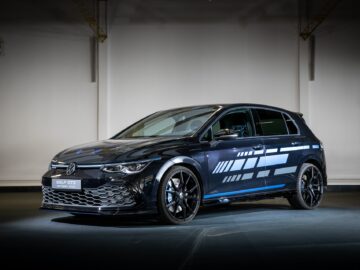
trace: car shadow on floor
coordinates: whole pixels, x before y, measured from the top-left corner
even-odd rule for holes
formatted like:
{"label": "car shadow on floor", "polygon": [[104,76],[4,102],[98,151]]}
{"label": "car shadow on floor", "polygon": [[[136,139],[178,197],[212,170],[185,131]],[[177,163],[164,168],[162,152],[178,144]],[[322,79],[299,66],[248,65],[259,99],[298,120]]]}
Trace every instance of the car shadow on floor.
{"label": "car shadow on floor", "polygon": [[[69,215],[69,216],[54,218],[51,220],[54,222],[77,225],[112,227],[153,227],[168,226],[161,223],[155,215],[137,215],[115,216],[98,216],[94,215],[86,216],[77,216]],[[208,223],[211,219],[218,218],[225,218],[231,216],[251,213],[264,212],[278,210],[291,210],[288,205],[275,204],[247,203],[243,203],[239,204],[218,205],[202,207],[193,221],[183,226],[195,226],[199,223],[196,221],[201,221],[199,225],[203,225],[204,223]]]}

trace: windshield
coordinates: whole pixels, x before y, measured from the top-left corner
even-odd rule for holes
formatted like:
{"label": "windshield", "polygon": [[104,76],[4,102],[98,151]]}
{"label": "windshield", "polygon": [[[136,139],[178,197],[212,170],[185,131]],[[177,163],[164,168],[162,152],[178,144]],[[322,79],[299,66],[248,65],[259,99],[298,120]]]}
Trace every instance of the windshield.
{"label": "windshield", "polygon": [[148,137],[173,136],[190,136],[200,129],[204,124],[212,115],[217,109],[216,107],[207,107],[205,108],[185,108],[167,111],[160,112],[153,114],[115,136],[113,139]]}

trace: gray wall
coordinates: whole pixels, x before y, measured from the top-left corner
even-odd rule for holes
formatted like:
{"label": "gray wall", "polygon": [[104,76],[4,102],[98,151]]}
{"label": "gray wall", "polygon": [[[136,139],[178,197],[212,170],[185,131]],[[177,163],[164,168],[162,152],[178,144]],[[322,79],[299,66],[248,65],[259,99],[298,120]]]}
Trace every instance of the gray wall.
{"label": "gray wall", "polygon": [[[352,22],[331,17],[316,31],[315,81],[310,82],[308,76],[308,44],[298,39],[296,16],[276,18],[277,11],[272,11],[276,14],[270,19],[220,20],[209,23],[183,20],[169,22],[120,20],[116,12],[111,21],[108,41],[100,45],[99,58],[99,83],[91,82],[90,32],[86,23],[76,21],[24,23],[0,23],[0,36],[5,42],[5,55],[0,57],[0,185],[38,185],[51,158],[59,151],[72,145],[109,137],[131,123],[152,112],[173,107],[197,104],[243,102],[263,103],[303,112],[309,124],[325,145],[330,183],[360,183],[360,177],[357,168],[360,163],[360,120],[360,81],[359,25]],[[291,5],[292,13],[296,13],[296,1],[275,1]],[[41,9],[34,8],[46,17],[51,16]],[[74,10],[71,6],[62,9]],[[268,5],[270,12],[273,5]]]}
{"label": "gray wall", "polygon": [[96,140],[97,128],[97,95],[96,84],[90,82],[90,44],[88,36],[80,36],[67,33],[49,33],[49,28],[41,26],[27,28],[3,26],[0,30],[0,37],[4,40],[5,48],[5,55],[0,57],[0,185],[29,185],[39,184],[42,175],[46,170],[51,159],[57,152],[71,145]]}

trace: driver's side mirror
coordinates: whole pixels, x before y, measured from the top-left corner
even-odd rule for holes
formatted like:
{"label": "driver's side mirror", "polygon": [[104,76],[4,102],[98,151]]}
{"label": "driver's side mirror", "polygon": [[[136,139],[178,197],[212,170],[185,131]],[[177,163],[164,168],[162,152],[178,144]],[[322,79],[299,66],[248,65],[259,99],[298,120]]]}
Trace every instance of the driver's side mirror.
{"label": "driver's side mirror", "polygon": [[219,140],[229,140],[234,139],[238,137],[238,133],[234,130],[230,129],[220,129],[219,131],[214,134],[214,139]]}

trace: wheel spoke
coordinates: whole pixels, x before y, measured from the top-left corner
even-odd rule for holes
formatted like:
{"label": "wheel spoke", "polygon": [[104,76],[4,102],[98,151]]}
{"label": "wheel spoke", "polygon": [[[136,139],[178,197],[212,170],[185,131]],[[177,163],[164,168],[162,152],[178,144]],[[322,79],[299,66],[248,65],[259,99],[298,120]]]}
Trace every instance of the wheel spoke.
{"label": "wheel spoke", "polygon": [[174,212],[174,217],[176,217],[177,211],[179,206],[179,202],[177,202],[175,203]]}
{"label": "wheel spoke", "polygon": [[309,188],[309,192],[310,192],[313,198],[315,198],[316,197],[313,189],[311,188]]}
{"label": "wheel spoke", "polygon": [[187,193],[191,193],[190,194],[194,192],[197,188],[196,184],[194,187],[193,187],[188,191],[187,192]]}
{"label": "wheel spoke", "polygon": [[174,180],[172,177],[170,180],[172,185],[176,192],[177,191],[179,190],[177,186],[175,185]]}
{"label": "wheel spoke", "polygon": [[184,183],[183,171],[180,171],[180,179],[179,186],[178,187],[180,191],[183,187]]}
{"label": "wheel spoke", "polygon": [[309,195],[310,201],[310,205],[308,206],[312,206],[313,204],[313,199],[314,199],[310,191],[311,190],[307,190],[307,192]]}
{"label": "wheel spoke", "polygon": [[187,180],[185,181],[184,188],[185,192],[187,189],[186,187],[191,177],[192,176],[188,175]]}
{"label": "wheel spoke", "polygon": [[175,203],[175,201],[172,201],[165,206],[168,208],[174,205]]}
{"label": "wheel spoke", "polygon": [[198,199],[197,195],[192,195],[184,197],[189,200],[194,200],[198,201]]}
{"label": "wheel spoke", "polygon": [[184,201],[181,205],[183,213],[183,218],[186,219],[187,215],[187,208],[184,203]]}

